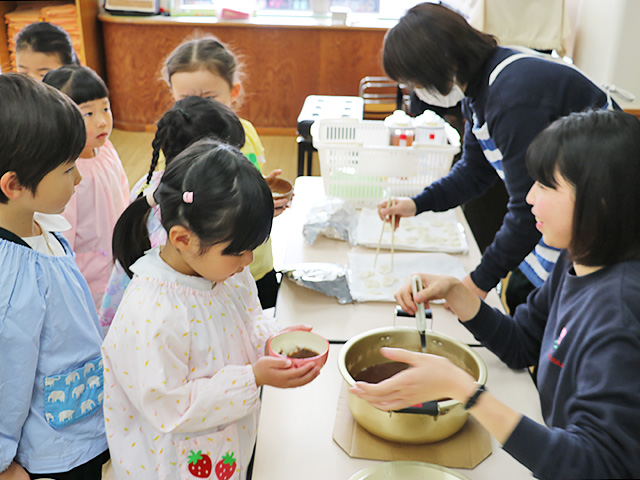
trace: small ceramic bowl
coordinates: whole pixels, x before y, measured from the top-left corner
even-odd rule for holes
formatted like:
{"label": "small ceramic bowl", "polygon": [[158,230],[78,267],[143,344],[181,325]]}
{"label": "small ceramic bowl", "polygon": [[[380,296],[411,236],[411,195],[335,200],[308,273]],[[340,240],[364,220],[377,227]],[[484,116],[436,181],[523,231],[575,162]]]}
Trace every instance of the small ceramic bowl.
{"label": "small ceramic bowl", "polygon": [[329,349],[329,343],[327,339],[315,333],[301,330],[287,331],[279,333],[270,338],[268,342],[268,352],[272,356],[291,359],[294,366],[298,367],[311,362],[321,367],[326,363]]}
{"label": "small ceramic bowl", "polygon": [[283,178],[277,177],[271,177],[265,179],[272,193],[274,199],[278,199],[285,198],[291,199],[293,192],[293,184],[289,181]]}

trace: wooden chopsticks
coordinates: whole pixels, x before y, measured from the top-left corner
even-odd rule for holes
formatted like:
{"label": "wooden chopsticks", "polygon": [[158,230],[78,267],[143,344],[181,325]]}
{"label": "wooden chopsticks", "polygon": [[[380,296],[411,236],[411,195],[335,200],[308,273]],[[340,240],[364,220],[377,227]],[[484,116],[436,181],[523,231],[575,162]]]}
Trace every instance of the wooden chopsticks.
{"label": "wooden chopsticks", "polygon": [[[392,232],[391,237],[391,271],[393,271],[394,238],[396,217],[393,213],[391,221]],[[382,226],[376,250],[376,253],[373,266],[375,269],[381,245],[384,230],[385,222],[383,219]],[[395,204],[395,200],[390,197],[387,201],[386,208],[389,208]]]}

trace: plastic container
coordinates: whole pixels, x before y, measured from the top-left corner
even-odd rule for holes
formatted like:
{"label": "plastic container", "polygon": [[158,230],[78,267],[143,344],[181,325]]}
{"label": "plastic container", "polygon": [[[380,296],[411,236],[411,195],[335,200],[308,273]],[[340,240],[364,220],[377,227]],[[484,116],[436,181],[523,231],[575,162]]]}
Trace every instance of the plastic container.
{"label": "plastic container", "polygon": [[447,140],[445,132],[445,123],[444,119],[431,110],[426,110],[424,113],[414,118],[413,123],[415,130],[415,142],[423,144],[445,144]]}
{"label": "plastic container", "polygon": [[445,123],[445,130],[448,142],[441,145],[415,143],[408,147],[390,146],[387,128],[382,121],[362,120],[343,118],[339,119],[319,119],[310,127],[314,147],[318,150],[321,174],[326,195],[348,200],[356,207],[374,207],[381,201],[391,196],[414,196],[430,184],[444,176],[449,172],[454,156],[460,149],[460,138],[454,128]]}
{"label": "plastic container", "polygon": [[384,119],[384,125],[389,131],[389,145],[396,146],[410,146],[414,143],[415,131],[412,118],[402,110],[397,110],[392,114]]}

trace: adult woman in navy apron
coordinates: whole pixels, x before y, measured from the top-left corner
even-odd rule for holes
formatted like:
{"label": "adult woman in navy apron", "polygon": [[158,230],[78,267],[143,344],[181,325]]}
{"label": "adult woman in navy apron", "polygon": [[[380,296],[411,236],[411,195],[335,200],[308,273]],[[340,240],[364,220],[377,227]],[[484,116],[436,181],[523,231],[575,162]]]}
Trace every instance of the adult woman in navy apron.
{"label": "adult woman in navy apron", "polygon": [[451,107],[461,102],[465,125],[462,156],[447,176],[428,186],[418,196],[398,198],[394,207],[386,208],[386,201],[377,207],[381,218],[412,216],[425,211],[443,211],[460,205],[482,194],[499,180],[504,182],[509,198],[506,215],[492,243],[487,247],[478,266],[462,283],[482,298],[503,278],[512,272],[507,287],[507,304],[511,310],[525,301],[527,294],[547,278],[558,257],[558,251],[544,244],[535,226],[535,221],[525,197],[533,182],[525,167],[525,153],[533,138],[554,120],[574,112],[612,107],[613,103],[607,93],[570,65],[557,62],[536,54],[524,54],[517,50],[499,47],[494,37],[476,30],[459,14],[441,5],[424,3],[411,8],[386,35],[383,52],[383,64],[388,77],[412,87],[419,98],[429,105]]}

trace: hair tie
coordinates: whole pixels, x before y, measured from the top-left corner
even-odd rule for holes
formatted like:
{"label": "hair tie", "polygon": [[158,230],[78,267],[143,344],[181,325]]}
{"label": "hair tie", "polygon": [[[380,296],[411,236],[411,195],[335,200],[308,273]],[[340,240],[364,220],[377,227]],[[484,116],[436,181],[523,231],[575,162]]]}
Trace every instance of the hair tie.
{"label": "hair tie", "polygon": [[178,108],[177,111],[182,114],[185,118],[186,119],[190,119],[190,115],[181,108]]}
{"label": "hair tie", "polygon": [[155,190],[150,190],[150,191],[146,193],[145,197],[148,204],[151,208],[157,206],[157,202],[155,200],[154,196]]}
{"label": "hair tie", "polygon": [[192,191],[185,191],[183,194],[183,202],[189,204],[193,203],[193,195],[194,195]]}

